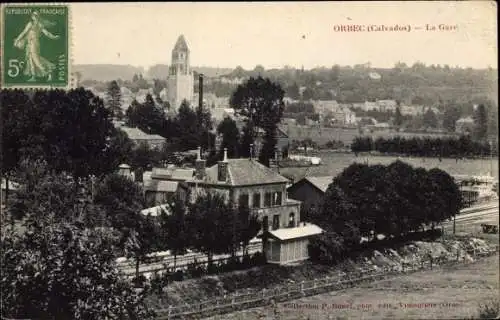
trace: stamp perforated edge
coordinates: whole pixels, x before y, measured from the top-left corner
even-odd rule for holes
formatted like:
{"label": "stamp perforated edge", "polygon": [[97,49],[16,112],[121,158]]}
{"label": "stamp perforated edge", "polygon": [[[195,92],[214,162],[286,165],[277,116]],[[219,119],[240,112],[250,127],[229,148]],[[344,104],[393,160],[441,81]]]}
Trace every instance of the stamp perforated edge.
{"label": "stamp perforated edge", "polygon": [[[0,47],[0,59],[1,63],[0,68],[0,89],[23,89],[27,90],[34,89],[42,89],[49,90],[54,89],[67,90],[71,89],[71,79],[73,75],[73,46],[74,48],[73,34],[72,7],[70,3],[55,2],[51,3],[12,3],[0,3],[0,32],[1,36]],[[4,86],[4,73],[3,69],[4,63],[4,53],[3,55],[4,45],[3,41],[5,37],[4,18],[4,7],[13,5],[18,6],[65,6],[67,9],[67,21],[68,25],[67,34],[67,48],[68,52],[67,69],[68,74],[67,79],[67,84],[64,86],[38,85],[14,85]]]}

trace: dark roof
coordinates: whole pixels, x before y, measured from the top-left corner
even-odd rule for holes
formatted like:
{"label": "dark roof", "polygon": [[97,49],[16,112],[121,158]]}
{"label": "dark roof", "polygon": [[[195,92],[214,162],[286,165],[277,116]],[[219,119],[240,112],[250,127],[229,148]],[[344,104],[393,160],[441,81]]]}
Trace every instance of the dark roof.
{"label": "dark roof", "polygon": [[308,183],[310,184],[322,192],[325,193],[328,187],[333,181],[334,176],[307,176],[297,182],[288,188],[289,191],[291,191],[298,185],[304,183]]}
{"label": "dark roof", "polygon": [[186,41],[183,35],[180,35],[177,40],[173,50],[176,51],[184,51],[188,52],[189,50],[188,46],[187,45]]}
{"label": "dark roof", "polygon": [[253,185],[279,183],[287,183],[288,179],[282,176],[273,170],[263,165],[257,161],[246,158],[239,159],[227,159],[228,167],[228,178],[227,182],[218,182],[218,164],[215,165],[206,169],[206,177],[204,180],[205,183],[216,184],[222,184],[234,186]]}

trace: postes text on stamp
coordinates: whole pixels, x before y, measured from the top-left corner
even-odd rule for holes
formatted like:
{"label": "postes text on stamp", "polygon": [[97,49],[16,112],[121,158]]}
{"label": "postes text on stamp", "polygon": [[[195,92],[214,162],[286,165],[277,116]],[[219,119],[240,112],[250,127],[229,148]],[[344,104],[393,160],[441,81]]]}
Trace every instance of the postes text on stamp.
{"label": "postes text on stamp", "polygon": [[2,87],[22,87],[26,88],[43,87],[67,87],[69,82],[70,51],[69,32],[69,6],[57,5],[34,5],[5,5],[2,9],[2,31]]}

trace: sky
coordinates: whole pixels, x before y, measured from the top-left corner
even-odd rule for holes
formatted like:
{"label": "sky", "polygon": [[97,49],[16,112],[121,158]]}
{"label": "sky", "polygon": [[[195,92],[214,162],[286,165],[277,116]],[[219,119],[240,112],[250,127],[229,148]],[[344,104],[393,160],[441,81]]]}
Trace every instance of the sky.
{"label": "sky", "polygon": [[[401,61],[410,65],[417,61],[429,64],[479,68],[497,68],[497,14],[496,3],[487,1],[443,2],[263,2],[161,3],[71,3],[73,54],[73,63],[78,64],[128,64],[145,68],[157,64],[170,64],[171,51],[179,35],[183,33],[191,51],[191,65],[251,69],[260,64],[267,69],[287,66],[309,69],[320,66],[351,65],[370,62],[372,67],[393,67],[396,62]],[[411,26],[411,31],[387,31],[367,32],[370,25],[390,27],[395,26]],[[366,31],[340,32],[340,27],[350,25],[361,25]],[[447,25],[453,30],[439,30],[439,25]],[[426,25],[435,26],[437,30],[426,30]]]}

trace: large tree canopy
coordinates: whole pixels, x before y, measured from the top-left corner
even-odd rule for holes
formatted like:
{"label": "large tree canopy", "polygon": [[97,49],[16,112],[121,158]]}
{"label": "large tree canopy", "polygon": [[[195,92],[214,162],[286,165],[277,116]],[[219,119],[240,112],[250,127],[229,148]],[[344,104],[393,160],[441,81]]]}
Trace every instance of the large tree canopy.
{"label": "large tree canopy", "polygon": [[235,109],[237,113],[250,119],[253,124],[258,127],[265,128],[270,125],[276,125],[280,120],[282,116],[284,108],[283,100],[284,92],[280,85],[272,82],[270,79],[265,79],[260,76],[256,78],[250,78],[246,83],[239,85],[231,97],[230,102],[231,107]]}
{"label": "large tree canopy", "polygon": [[100,175],[109,171],[109,157],[106,153],[110,145],[109,141],[113,134],[114,128],[109,118],[110,114],[100,98],[96,97],[89,91],[80,88],[66,92],[62,90],[35,91],[28,94],[24,92],[15,90],[2,90],[2,116],[6,120],[6,128],[2,130],[2,141],[9,150],[8,156],[4,161],[9,169],[14,169],[21,158],[44,158],[51,169],[57,172],[67,172],[76,177],[85,177],[91,174]]}

